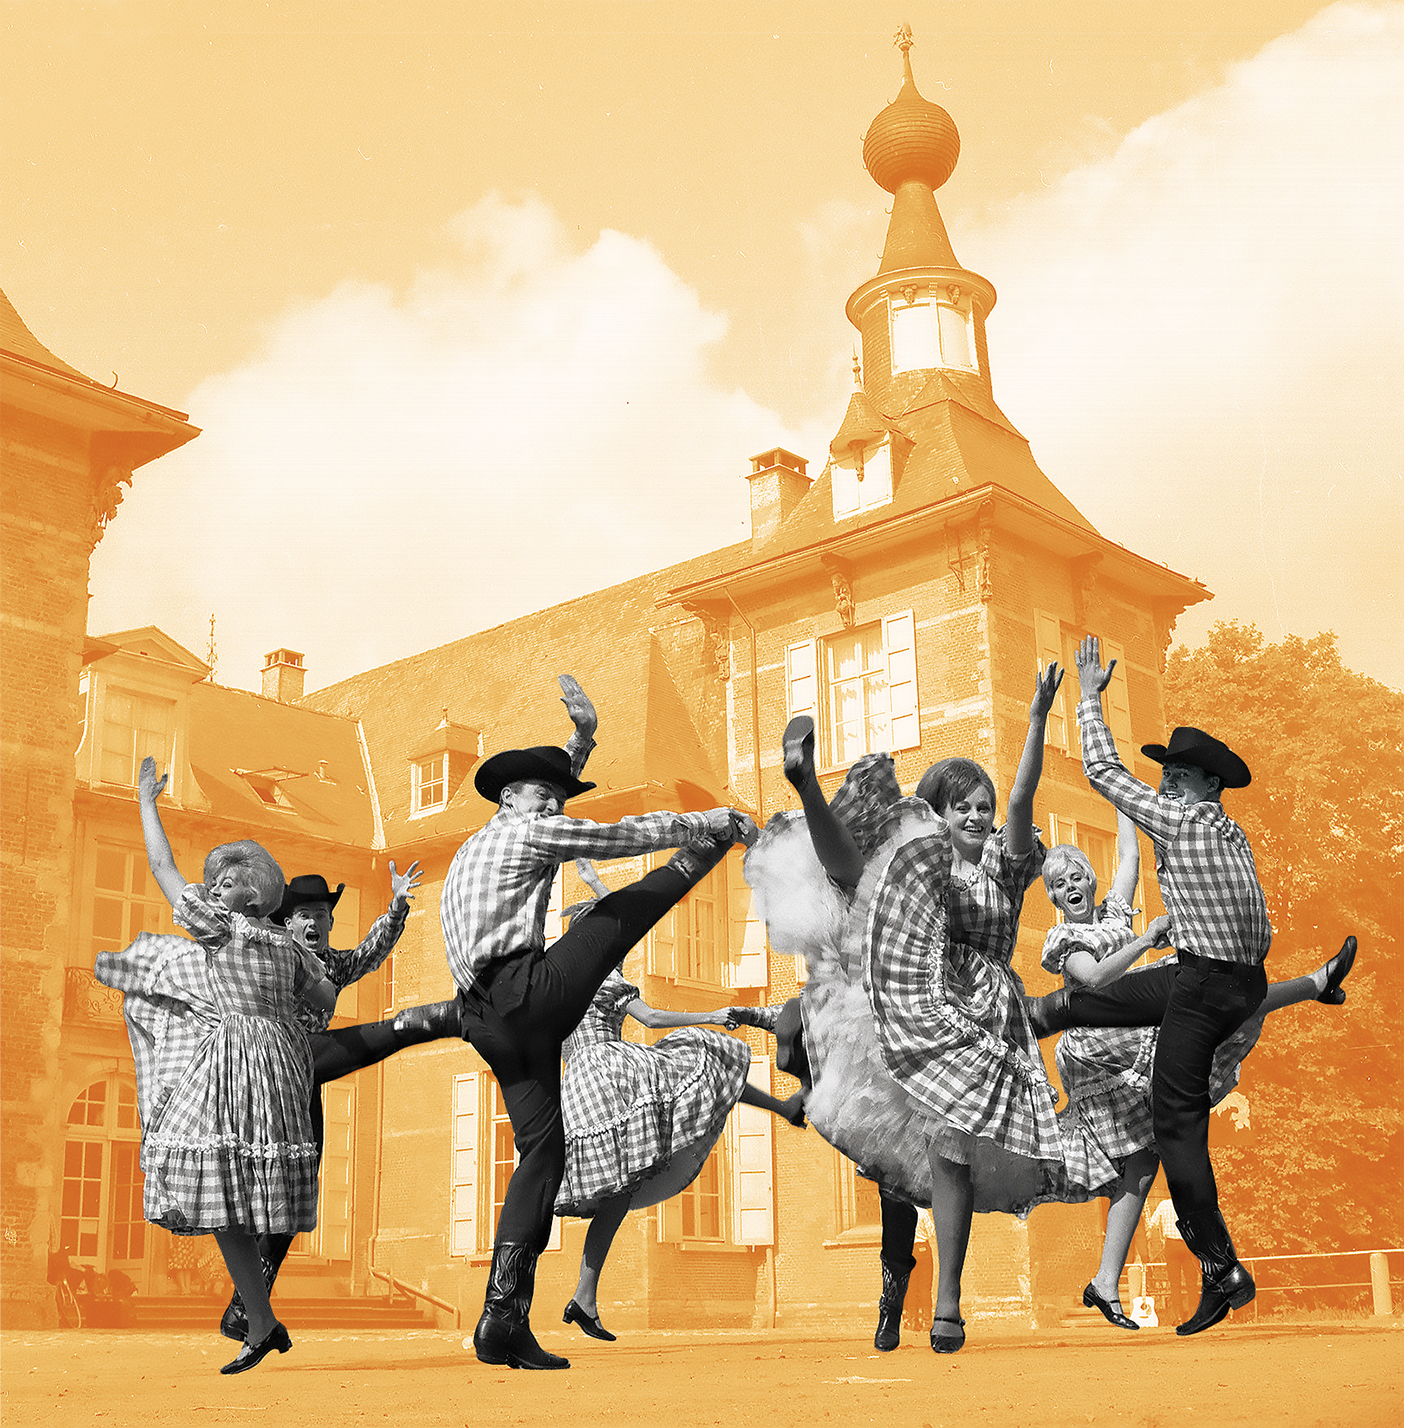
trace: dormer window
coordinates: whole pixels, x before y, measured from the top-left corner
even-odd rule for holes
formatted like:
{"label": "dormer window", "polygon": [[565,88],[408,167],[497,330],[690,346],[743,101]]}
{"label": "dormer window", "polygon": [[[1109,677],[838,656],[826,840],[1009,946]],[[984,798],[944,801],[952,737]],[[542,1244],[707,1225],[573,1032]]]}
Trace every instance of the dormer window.
{"label": "dormer window", "polygon": [[893,495],[891,448],[890,439],[864,448],[854,447],[844,456],[834,458],[830,470],[834,520],[841,520],[890,503]]}
{"label": "dormer window", "polygon": [[956,283],[942,286],[911,286],[889,296],[890,346],[893,373],[938,368],[978,371],[968,295]]}
{"label": "dormer window", "polygon": [[107,686],[104,693],[101,727],[100,778],[103,783],[134,787],[142,760],[148,755],[154,759],[159,773],[170,769],[175,719],[175,702]]}
{"label": "dormer window", "polygon": [[409,817],[414,818],[433,813],[446,807],[455,796],[465,777],[481,755],[481,734],[477,729],[450,721],[446,708],[439,723],[422,743],[412,748],[408,756],[411,778]]}
{"label": "dormer window", "polygon": [[446,752],[412,764],[411,812],[415,814],[425,813],[445,806],[447,802],[447,774],[448,756]]}
{"label": "dormer window", "polygon": [[254,771],[250,770],[234,770],[237,774],[265,806],[294,814],[296,810],[283,791],[282,785],[285,781],[302,776],[293,771],[281,768]]}

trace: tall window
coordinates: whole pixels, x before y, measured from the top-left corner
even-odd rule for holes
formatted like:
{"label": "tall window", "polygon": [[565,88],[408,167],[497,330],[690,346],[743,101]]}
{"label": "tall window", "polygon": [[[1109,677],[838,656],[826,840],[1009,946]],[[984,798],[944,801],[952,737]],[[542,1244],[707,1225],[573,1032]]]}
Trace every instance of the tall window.
{"label": "tall window", "polygon": [[816,755],[821,768],[845,767],[863,754],[920,746],[913,615],[908,610],[819,641],[806,641],[787,647],[787,700],[790,716],[809,712],[819,728]]}
{"label": "tall window", "polygon": [[857,1174],[852,1162],[835,1151],[834,1159],[837,1196],[836,1219],[838,1232],[871,1229],[875,1235],[880,1231],[881,1217],[880,1197],[876,1183]]}
{"label": "tall window", "polygon": [[919,286],[889,300],[892,369],[894,373],[943,367],[972,371],[978,370],[971,315],[958,296],[952,300],[947,287],[934,290]]}
{"label": "tall window", "polygon": [[173,701],[148,697],[108,686],[104,692],[100,772],[102,782],[134,787],[143,757],[152,756],[160,772],[169,768],[172,751],[175,707]]}
{"label": "tall window", "polygon": [[[452,1157],[450,1181],[449,1228],[450,1254],[468,1256],[485,1254],[492,1246],[510,1178],[517,1161],[514,1137],[500,1086],[489,1072],[455,1074],[452,1085]],[[553,1222],[547,1249],[560,1249],[560,1222],[557,1217]]]}
{"label": "tall window", "polygon": [[[1045,743],[1081,759],[1081,746],[1076,711],[1079,695],[1075,663],[1075,654],[1084,632],[1063,624],[1055,615],[1042,611],[1034,611],[1035,635],[1040,671],[1055,661],[1067,670],[1046,723]],[[1102,696],[1103,712],[1123,763],[1131,767],[1135,752],[1132,741],[1127,671],[1124,648],[1116,642],[1101,638],[1101,653],[1104,666],[1116,661],[1109,683]]]}
{"label": "tall window", "polygon": [[412,765],[412,788],[411,813],[421,813],[445,806],[447,801],[447,754],[440,754]]}
{"label": "tall window", "polygon": [[91,953],[121,950],[129,945],[140,931],[171,931],[169,906],[149,870],[144,851],[98,842],[93,847]]}
{"label": "tall window", "polygon": [[724,1242],[724,1183],[721,1150],[716,1146],[707,1158],[699,1174],[680,1195],[681,1239],[689,1241]]}
{"label": "tall window", "polygon": [[134,1083],[115,1075],[91,1084],[71,1102],[67,1117],[60,1202],[60,1242],[77,1260],[104,1270],[120,1266],[129,1271],[144,1257],[147,1246],[146,1224],[142,1212],[143,1177],[139,1164],[139,1126]]}

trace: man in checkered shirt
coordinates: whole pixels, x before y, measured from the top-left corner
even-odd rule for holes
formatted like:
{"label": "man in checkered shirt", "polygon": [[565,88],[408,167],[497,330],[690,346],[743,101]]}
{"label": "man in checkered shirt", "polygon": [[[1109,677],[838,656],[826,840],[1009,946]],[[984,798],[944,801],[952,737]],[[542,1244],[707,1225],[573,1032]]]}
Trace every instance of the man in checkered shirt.
{"label": "man in checkered shirt", "polygon": [[[754,841],[757,828],[746,815],[730,809],[687,813],[655,812],[605,825],[563,816],[565,801],[596,786],[578,779],[579,768],[564,749],[545,746],[501,752],[480,766],[474,785],[499,811],[457,851],[441,895],[441,916],[449,965],[459,989],[464,1035],[496,1076],[512,1124],[518,1157],[500,1213],[483,1313],[472,1338],[481,1361],[534,1369],[566,1368],[569,1362],[540,1348],[528,1323],[537,1257],[547,1244],[564,1165],[565,1141],[561,1110],[561,1049],[602,983],[632,945],[718,863],[734,841]],[[558,866],[575,858],[627,857],[669,848],[679,849],[668,864],[600,900],[547,950],[543,930]]]}
{"label": "man in checkered shirt", "polygon": [[[1078,713],[1085,771],[1091,785],[1152,838],[1161,893],[1171,919],[1171,937],[1178,959],[1119,979],[1097,991],[1061,991],[1024,1003],[1038,1037],[1074,1026],[1160,1026],[1152,1080],[1152,1102],[1155,1137],[1183,1238],[1199,1259],[1203,1272],[1201,1301],[1194,1315],[1176,1330],[1182,1336],[1206,1329],[1255,1297],[1255,1283],[1240,1264],[1220,1212],[1208,1147],[1209,1083],[1215,1049],[1254,1013],[1267,991],[1263,964],[1272,937],[1265,902],[1246,835],[1221,807],[1220,790],[1249,785],[1249,767],[1222,742],[1195,728],[1175,728],[1167,745],[1146,745],[1141,752],[1164,767],[1158,791],[1132,776],[1122,764],[1102,714],[1101,697],[1113,668],[1102,669],[1097,637],[1083,639],[1076,660],[1081,691]],[[1328,966],[1327,984],[1318,1001],[1343,1002],[1340,984],[1354,959],[1355,941],[1352,937]]]}

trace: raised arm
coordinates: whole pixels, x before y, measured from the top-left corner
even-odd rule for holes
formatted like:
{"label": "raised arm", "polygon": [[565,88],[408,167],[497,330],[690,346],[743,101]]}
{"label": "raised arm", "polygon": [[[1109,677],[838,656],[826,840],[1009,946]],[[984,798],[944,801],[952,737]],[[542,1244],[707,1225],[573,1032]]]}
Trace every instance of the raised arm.
{"label": "raised arm", "polygon": [[159,888],[174,908],[189,882],[179,872],[157,808],[157,799],[168,783],[168,774],[157,779],[155,760],[149,756],[143,758],[138,775],[138,796],[141,820],[149,866]]}
{"label": "raised arm", "polygon": [[342,952],[327,948],[324,955],[333,982],[347,987],[379,968],[396,945],[405,928],[411,900],[417,890],[422,874],[418,861],[413,862],[402,875],[392,859],[389,863],[391,898],[387,911],[375,920],[364,939],[352,951]]}
{"label": "raised arm", "polygon": [[1063,677],[1063,669],[1051,662],[1037,679],[1035,693],[1030,705],[1029,727],[1024,748],[1008,800],[1005,828],[1006,846],[1010,854],[1017,856],[1029,852],[1034,843],[1033,820],[1033,802],[1042,770],[1047,717]]}
{"label": "raised arm", "polygon": [[591,753],[596,745],[594,735],[598,727],[597,714],[592,702],[577,681],[571,675],[559,675],[558,681],[567,711],[576,729],[564,747],[571,760],[571,774],[578,779]]}
{"label": "raised arm", "polygon": [[725,1008],[699,1013],[680,1013],[651,1007],[640,998],[635,998],[626,1007],[627,1014],[651,1030],[713,1025],[732,1029],[738,1024],[732,1008]]}
{"label": "raised arm", "polygon": [[1136,825],[1129,817],[1117,809],[1117,848],[1118,866],[1110,890],[1129,906],[1133,904],[1139,877],[1140,855]]}
{"label": "raised arm", "polygon": [[759,833],[750,817],[736,810],[722,808],[704,812],[675,813],[659,812],[622,818],[618,823],[603,824],[556,815],[534,818],[525,832],[531,846],[559,862],[579,857],[626,857],[648,852],[699,845],[714,845],[717,841],[753,843]]}
{"label": "raised arm", "polygon": [[1083,754],[1084,771],[1092,787],[1158,842],[1167,842],[1177,836],[1183,817],[1177,806],[1157,796],[1156,791],[1129,772],[1122,763],[1102,712],[1101,697],[1115,666],[1114,659],[1104,670],[1101,664],[1099,639],[1093,635],[1083,639],[1075,656],[1081,694],[1078,715]]}

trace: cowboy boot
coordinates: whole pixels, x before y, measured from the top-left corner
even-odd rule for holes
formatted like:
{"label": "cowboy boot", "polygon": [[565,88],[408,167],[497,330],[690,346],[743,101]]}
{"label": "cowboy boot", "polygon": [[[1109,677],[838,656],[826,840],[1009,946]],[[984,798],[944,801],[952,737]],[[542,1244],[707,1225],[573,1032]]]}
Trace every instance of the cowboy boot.
{"label": "cowboy boot", "polygon": [[[225,1337],[241,1343],[246,1340],[248,1332],[247,1313],[240,1293],[236,1288],[220,1320],[219,1331]],[[265,1284],[270,1293],[287,1250],[283,1248],[280,1254],[276,1246],[271,1249],[269,1254],[260,1256],[261,1268]]]}
{"label": "cowboy boot", "polygon": [[392,1023],[398,1045],[403,1048],[439,1039],[462,1039],[461,1002],[455,999],[402,1009],[395,1016]]}
{"label": "cowboy boot", "polygon": [[1178,1335],[1187,1336],[1209,1328],[1223,1319],[1231,1308],[1240,1310],[1255,1297],[1255,1283],[1238,1260],[1220,1211],[1216,1208],[1194,1213],[1176,1221],[1186,1244],[1200,1261],[1202,1272],[1201,1298],[1195,1313],[1175,1330]]}
{"label": "cowboy boot", "polygon": [[895,1350],[899,1345],[902,1314],[911,1270],[915,1265],[915,1257],[908,1256],[905,1266],[899,1269],[887,1256],[881,1256],[881,1264],[883,1285],[879,1301],[879,1316],[873,1344],[877,1349],[885,1352]]}
{"label": "cowboy boot", "polygon": [[1023,1008],[1035,1037],[1040,1040],[1066,1029],[1071,1023],[1070,992],[1065,988],[1061,988],[1043,997],[1023,996]]}
{"label": "cowboy boot", "polygon": [[483,1313],[473,1335],[474,1350],[479,1361],[495,1365],[506,1364],[513,1368],[546,1370],[569,1368],[569,1360],[543,1350],[529,1328],[528,1317],[533,1293],[537,1251],[526,1243],[502,1242],[494,1247]]}

